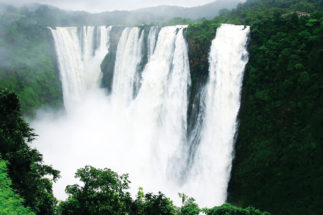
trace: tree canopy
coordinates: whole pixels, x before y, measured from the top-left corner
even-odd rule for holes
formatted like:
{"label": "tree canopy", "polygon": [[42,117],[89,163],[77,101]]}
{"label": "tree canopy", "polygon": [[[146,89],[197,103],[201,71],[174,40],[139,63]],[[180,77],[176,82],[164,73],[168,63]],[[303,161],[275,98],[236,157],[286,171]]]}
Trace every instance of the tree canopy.
{"label": "tree canopy", "polygon": [[[50,166],[43,164],[42,155],[37,150],[30,147],[29,145],[36,136],[33,131],[21,116],[19,101],[17,95],[5,89],[4,89],[0,91],[0,154],[2,159],[8,162],[8,174],[12,182],[12,186],[25,200],[24,205],[30,207],[36,214],[53,214],[54,210],[55,210],[56,200],[52,192],[52,181],[56,180],[59,176],[59,172]],[[52,177],[51,179],[47,177]]]}

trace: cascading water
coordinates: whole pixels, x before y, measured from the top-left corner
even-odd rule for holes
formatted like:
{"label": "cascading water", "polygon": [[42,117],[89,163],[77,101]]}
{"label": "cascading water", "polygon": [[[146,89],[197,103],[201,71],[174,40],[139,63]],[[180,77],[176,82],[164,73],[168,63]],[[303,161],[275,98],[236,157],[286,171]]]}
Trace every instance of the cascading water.
{"label": "cascading water", "polygon": [[50,29],[54,38],[58,59],[61,78],[62,82],[64,102],[66,109],[70,110],[75,103],[79,101],[86,91],[98,85],[100,77],[100,65],[103,59],[108,52],[108,44],[111,27],[106,28],[105,26],[101,26],[100,29],[101,36],[100,40],[100,44],[93,56],[94,32],[94,27],[82,27],[82,35],[79,39],[77,27],[58,27],[55,29]]}
{"label": "cascading water", "polygon": [[204,94],[205,100],[202,104],[205,112],[204,121],[200,130],[201,140],[196,155],[192,172],[192,180],[200,191],[204,195],[201,200],[205,205],[211,206],[211,204],[219,205],[225,203],[227,196],[227,188],[230,177],[234,142],[238,124],[237,117],[240,105],[240,93],[242,85],[243,74],[245,66],[248,60],[248,54],[246,48],[246,44],[248,37],[249,27],[224,24],[217,30],[216,38],[213,40],[209,57],[209,77]]}
{"label": "cascading water", "polygon": [[[188,89],[190,85],[190,75],[187,45],[183,36],[183,27],[178,33],[175,42],[175,47],[174,54],[171,66],[171,73],[168,77],[167,83],[164,96],[163,107],[161,115],[161,128],[157,146],[160,156],[158,160],[161,164],[164,177],[166,176],[168,180],[173,181],[177,184],[177,183],[180,178],[182,169],[184,166],[183,162],[185,161],[186,153],[185,149],[186,147],[187,113],[188,101]],[[162,156],[167,155],[169,156]]]}
{"label": "cascading water", "polygon": [[148,60],[153,54],[155,49],[157,36],[158,31],[158,27],[153,26],[153,27],[150,28],[148,36]]}
{"label": "cascading water", "polygon": [[134,94],[134,90],[140,88],[138,87],[140,79],[138,76],[138,66],[141,60],[142,56],[143,31],[140,35],[140,30],[137,26],[133,28],[126,28],[123,32],[118,45],[116,57],[115,68],[112,90],[112,96],[113,102],[118,103],[117,107],[121,105],[126,106],[132,101]]}
{"label": "cascading water", "polygon": [[[187,115],[190,81],[188,50],[184,35],[185,26],[170,26],[161,28],[153,27],[147,32],[137,27],[124,28],[117,47],[111,95],[107,95],[99,87],[101,73],[100,65],[108,52],[111,27],[56,28],[51,30],[55,42],[63,88],[65,108],[69,111],[60,117],[44,117],[32,124],[39,136],[37,146],[44,155],[44,159],[62,171],[62,179],[53,186],[57,198],[65,198],[63,191],[66,185],[74,183],[73,174],[77,169],[87,164],[100,168],[108,167],[119,173],[129,173],[132,187],[132,193],[136,193],[138,187],[143,186],[146,192],[156,192],[160,190],[179,203],[177,193],[181,192],[193,197],[203,206],[212,206],[223,203],[226,198],[226,191],[231,169],[233,145],[237,124],[237,115],[240,103],[240,91],[244,67],[247,61],[245,46],[249,29],[242,26],[223,25],[217,30],[217,35],[212,44],[210,55],[210,71],[208,84],[201,93],[200,123],[193,129],[191,135],[187,136]],[[190,143],[196,147],[195,156],[189,155]],[[147,55],[148,63],[142,67],[143,57]]]}
{"label": "cascading water", "polygon": [[[134,150],[136,151],[144,148],[148,150],[142,155],[142,159],[147,163],[153,165],[146,168],[149,173],[144,180],[148,180],[148,189],[152,190],[151,183],[149,185],[149,180],[166,186],[167,181],[169,174],[167,168],[172,168],[171,158],[175,155],[176,149],[178,149],[182,143],[185,132],[187,101],[187,86],[189,83],[189,72],[187,50],[186,44],[183,35],[183,26],[173,26],[161,28],[155,50],[144,70],[143,75],[142,85],[137,98],[134,103],[134,113],[133,113],[135,125],[133,129],[134,133],[134,139],[137,144]],[[147,175],[143,171],[141,174]]]}

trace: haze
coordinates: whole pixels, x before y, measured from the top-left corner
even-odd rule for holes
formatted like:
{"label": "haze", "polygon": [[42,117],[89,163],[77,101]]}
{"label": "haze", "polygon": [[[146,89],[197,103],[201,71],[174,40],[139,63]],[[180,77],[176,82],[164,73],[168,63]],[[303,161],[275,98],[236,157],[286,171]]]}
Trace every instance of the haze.
{"label": "haze", "polygon": [[[47,4],[68,10],[82,10],[94,13],[97,12],[109,11],[118,10],[133,10],[141,8],[152,7],[162,5],[171,5],[187,7],[193,7],[213,2],[216,0],[0,0],[1,3],[7,3],[20,5],[34,3]],[[239,0],[242,2],[245,0]],[[228,0],[226,1],[232,1]]]}

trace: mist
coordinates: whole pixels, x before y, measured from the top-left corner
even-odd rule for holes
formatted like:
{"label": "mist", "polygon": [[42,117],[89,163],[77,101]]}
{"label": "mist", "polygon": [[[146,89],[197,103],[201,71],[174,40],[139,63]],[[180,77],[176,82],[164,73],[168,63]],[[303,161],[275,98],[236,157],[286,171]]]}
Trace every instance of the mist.
{"label": "mist", "polygon": [[[121,0],[117,1],[93,0],[90,1],[86,0],[76,0],[78,1],[72,0],[0,0],[0,3],[5,3],[20,6],[35,3],[51,5],[62,9],[69,10],[85,11],[95,13],[107,11],[122,10],[134,10],[142,8],[153,7],[164,5],[176,6],[187,7],[194,7],[210,3],[216,0],[157,0],[159,1],[153,0]],[[226,2],[240,2],[244,2],[244,0],[226,0]]]}
{"label": "mist", "polygon": [[60,200],[64,200],[68,197],[64,190],[67,185],[71,185],[80,182],[73,177],[77,170],[87,165],[91,165],[97,168],[108,168],[120,174],[128,173],[130,181],[130,191],[133,197],[136,196],[139,187],[143,187],[145,193],[152,192],[157,193],[161,191],[178,205],[181,203],[177,193],[185,193],[198,199],[199,200],[204,199],[194,188],[191,192],[190,187],[181,187],[177,184],[165,179],[165,172],[157,167],[158,159],[153,151],[157,150],[158,146],[157,143],[154,150],[148,145],[150,138],[156,138],[154,132],[150,133],[153,128],[148,128],[145,130],[142,126],[144,119],[139,120],[134,116],[136,111],[134,105],[129,109],[121,109],[114,106],[111,101],[111,97],[106,95],[103,89],[92,89],[83,96],[81,101],[70,107],[72,111],[39,110],[36,119],[29,123],[38,136],[31,146],[36,148],[43,154],[44,162],[51,165],[56,169],[60,170],[61,176],[56,183],[53,184],[54,196]]}
{"label": "mist", "polygon": [[[59,199],[64,199],[67,197],[64,191],[66,185],[75,183],[74,176],[77,169],[88,165],[92,165],[97,168],[109,168],[120,173],[129,173],[134,168],[125,168],[123,162],[129,162],[129,164],[135,164],[131,161],[134,155],[127,150],[121,148],[125,146],[120,144],[120,140],[127,135],[127,126],[122,119],[123,115],[117,114],[111,110],[109,99],[102,90],[95,89],[85,95],[79,103],[71,107],[73,111],[57,111],[40,110],[37,115],[36,120],[32,121],[31,125],[39,136],[33,144],[44,156],[45,163],[53,164],[53,166],[61,171],[62,178],[57,181],[54,185],[54,190],[55,196]],[[120,161],[119,165],[116,165],[116,160]],[[123,152],[118,155],[114,152]],[[120,117],[120,121],[115,119]]]}

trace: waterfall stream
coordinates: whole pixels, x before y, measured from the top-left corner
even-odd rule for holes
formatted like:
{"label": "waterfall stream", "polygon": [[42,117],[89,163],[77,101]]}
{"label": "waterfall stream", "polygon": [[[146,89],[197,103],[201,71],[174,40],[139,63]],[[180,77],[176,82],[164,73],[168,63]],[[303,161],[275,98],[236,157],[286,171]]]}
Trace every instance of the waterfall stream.
{"label": "waterfall stream", "polygon": [[[249,57],[246,49],[249,27],[223,24],[217,31],[217,35],[212,43],[209,59],[209,80],[201,93],[201,123],[197,123],[191,134],[187,134],[187,113],[190,88],[191,83],[187,42],[183,34],[187,26],[170,26],[159,28],[153,26],[147,32],[138,27],[124,28],[115,51],[116,55],[111,94],[106,93],[105,89],[100,88],[102,73],[100,65],[110,51],[110,34],[112,27],[101,26],[97,27],[58,27],[51,30],[55,43],[63,90],[66,112],[54,115],[47,112],[39,112],[38,119],[31,123],[39,137],[36,143],[37,147],[44,156],[44,160],[61,171],[62,178],[54,186],[55,195],[60,199],[66,198],[64,191],[65,186],[77,182],[73,177],[75,170],[89,164],[99,168],[109,167],[120,174],[129,173],[131,182],[131,191],[134,195],[141,185],[146,193],[161,191],[179,204],[178,193],[184,193],[195,198],[201,206],[212,206],[224,203],[227,196],[227,187],[230,176],[235,136],[238,124],[237,117],[240,105],[240,94],[244,69]],[[188,153],[190,144],[196,145],[193,158]],[[144,55],[148,62],[142,66]],[[195,139],[191,136],[200,136]]]}
{"label": "waterfall stream", "polygon": [[204,111],[203,122],[200,128],[196,129],[200,134],[200,142],[196,154],[191,175],[193,183],[204,194],[202,202],[210,201],[217,205],[223,204],[226,200],[227,196],[227,188],[230,177],[235,137],[238,125],[237,117],[240,106],[240,94],[245,66],[248,61],[248,54],[246,48],[247,38],[248,40],[249,27],[222,24],[217,30],[216,37],[212,42],[209,58],[209,79],[203,91],[203,96],[204,100],[201,104]]}

